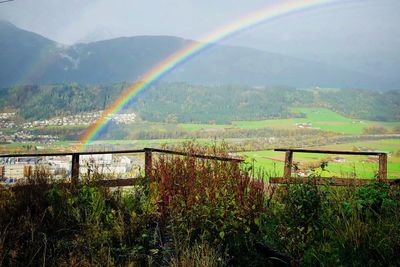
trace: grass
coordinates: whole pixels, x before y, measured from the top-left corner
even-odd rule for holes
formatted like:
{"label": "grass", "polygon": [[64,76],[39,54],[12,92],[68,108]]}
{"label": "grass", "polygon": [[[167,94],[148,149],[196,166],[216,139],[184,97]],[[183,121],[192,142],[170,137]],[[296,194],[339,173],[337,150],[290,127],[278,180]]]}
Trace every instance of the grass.
{"label": "grass", "polygon": [[[368,127],[383,127],[392,130],[396,127],[400,126],[400,122],[389,122],[367,121],[358,120],[345,117],[331,110],[324,108],[291,108],[292,112],[305,114],[306,118],[275,119],[252,121],[233,121],[232,124],[195,124],[187,123],[177,124],[179,128],[188,131],[211,130],[217,130],[233,128],[238,129],[258,129],[263,128],[292,129],[297,129],[296,124],[307,123],[312,123],[312,128],[343,134],[363,134],[363,130]],[[170,124],[150,123],[151,126],[160,127],[166,127],[171,126]]]}
{"label": "grass", "polygon": [[328,149],[333,148],[343,150],[364,149],[364,150],[369,149],[370,149],[389,152],[394,152],[398,150],[400,150],[400,139],[381,139],[383,140],[379,140],[367,141],[350,143],[346,144],[342,144],[323,146],[323,148]]}
{"label": "grass", "polygon": [[205,124],[183,123],[175,124],[151,122],[143,122],[135,123],[134,126],[136,130],[147,130],[151,129],[158,130],[179,129],[191,132],[203,130],[214,131],[226,129],[258,129],[265,128],[288,129],[299,129],[295,124],[307,123],[311,123],[313,128],[321,129],[322,131],[326,131],[344,134],[362,134],[364,128],[368,127],[377,126],[384,127],[390,130],[400,125],[400,122],[382,122],[354,120],[350,118],[347,118],[335,112],[325,108],[292,108],[292,112],[299,113],[303,113],[307,116],[304,118],[275,119],[251,121],[233,121],[232,124]]}
{"label": "grass", "polygon": [[[365,128],[370,127],[383,127],[390,131],[391,131],[400,126],[400,122],[388,122],[364,121],[347,118],[331,110],[324,108],[292,108],[292,112],[305,114],[305,118],[274,119],[251,121],[234,121],[230,124],[202,124],[184,123],[176,124],[156,122],[139,122],[126,126],[138,131],[142,130],[145,131],[163,131],[178,130],[191,132],[200,131],[216,131],[226,129],[260,129],[264,128],[287,129],[299,129],[298,124],[311,123],[311,128],[334,133],[356,135],[363,134]],[[67,130],[80,129],[84,129],[84,126],[51,126],[44,128],[50,130],[58,130],[63,129]],[[3,129],[3,133],[11,133],[9,129]]]}
{"label": "grass", "polygon": [[310,122],[351,122],[354,120],[345,117],[335,112],[325,108],[293,108],[292,111],[298,113],[302,113],[306,114],[307,118]]}
{"label": "grass", "polygon": [[298,113],[303,113],[307,116],[304,118],[276,119],[253,121],[237,121],[233,123],[236,128],[245,129],[256,129],[268,127],[284,129],[293,129],[298,128],[295,124],[307,123],[311,123],[311,127],[319,130],[345,134],[362,134],[365,127],[379,126],[391,129],[400,125],[400,122],[386,122],[364,121],[349,119],[335,112],[325,108],[293,108],[292,111]]}
{"label": "grass", "polygon": [[[355,175],[358,177],[373,179],[378,169],[378,162],[372,161],[378,157],[356,156],[330,155],[322,154],[294,153],[293,162],[300,162],[300,167],[308,165],[316,165],[325,160],[329,161],[326,171],[322,172],[321,175],[326,177],[331,176],[347,177]],[[369,150],[373,150],[384,151],[390,153],[387,166],[389,178],[400,178],[400,156],[395,152],[400,151],[400,139],[391,139],[389,140],[380,140],[364,142],[357,142],[348,144],[332,145],[312,148],[312,149],[333,150],[346,150],[351,151],[355,149],[364,151]],[[247,162],[254,163],[255,168],[263,169],[267,173],[282,175],[284,164],[284,152],[266,151],[253,151],[240,153],[247,157]],[[346,162],[335,162],[332,160],[336,157],[342,157]]]}
{"label": "grass", "polygon": [[218,130],[223,129],[230,128],[234,127],[232,125],[222,124],[194,124],[184,123],[182,124],[178,124],[178,126],[187,131],[191,131],[208,130]]}
{"label": "grass", "polygon": [[[92,143],[93,145],[112,144],[116,145],[119,144],[123,144],[127,145],[131,144],[142,145],[170,145],[179,144],[193,140],[190,138],[181,138],[177,139],[163,139],[141,140],[99,140],[95,141]],[[196,139],[196,140],[199,144],[206,145],[215,143],[215,141],[211,139],[201,138],[200,139]],[[225,142],[232,143],[242,140],[241,138],[229,138],[227,139],[221,140],[216,140],[217,143],[221,143],[225,141]]]}

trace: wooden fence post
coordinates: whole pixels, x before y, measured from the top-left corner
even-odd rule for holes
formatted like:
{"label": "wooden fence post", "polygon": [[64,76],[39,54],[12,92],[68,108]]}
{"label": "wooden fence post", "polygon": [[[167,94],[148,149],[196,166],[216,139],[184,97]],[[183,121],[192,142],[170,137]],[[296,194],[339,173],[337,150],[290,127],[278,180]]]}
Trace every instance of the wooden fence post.
{"label": "wooden fence post", "polygon": [[385,153],[381,154],[379,154],[379,166],[378,179],[379,181],[383,181],[387,179],[387,154]]}
{"label": "wooden fence post", "polygon": [[286,151],[285,155],[285,159],[284,174],[284,178],[290,178],[291,176],[292,161],[293,157],[293,152],[291,151]]}
{"label": "wooden fence post", "polygon": [[145,153],[145,176],[151,183],[152,179],[152,149],[150,148],[146,148],[144,149]]}
{"label": "wooden fence post", "polygon": [[71,177],[71,182],[73,185],[77,185],[79,181],[79,154],[77,153],[73,153],[72,156]]}

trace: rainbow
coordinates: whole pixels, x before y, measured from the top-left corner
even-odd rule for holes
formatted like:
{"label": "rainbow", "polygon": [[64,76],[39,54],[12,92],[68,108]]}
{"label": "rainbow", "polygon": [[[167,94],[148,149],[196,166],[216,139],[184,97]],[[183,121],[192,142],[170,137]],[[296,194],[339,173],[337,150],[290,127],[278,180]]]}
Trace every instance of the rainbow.
{"label": "rainbow", "polygon": [[268,6],[253,13],[247,15],[212,32],[201,38],[202,42],[193,42],[171,55],[144,74],[140,81],[137,82],[122,93],[116,101],[106,108],[102,115],[96,122],[86,129],[77,148],[78,151],[83,151],[87,145],[94,141],[99,134],[106,126],[111,119],[112,115],[120,111],[140,93],[147,89],[153,84],[168,74],[178,66],[190,60],[195,56],[220,41],[251,27],[255,26],[261,23],[282,17],[312,9],[350,1],[326,0],[294,0]]}

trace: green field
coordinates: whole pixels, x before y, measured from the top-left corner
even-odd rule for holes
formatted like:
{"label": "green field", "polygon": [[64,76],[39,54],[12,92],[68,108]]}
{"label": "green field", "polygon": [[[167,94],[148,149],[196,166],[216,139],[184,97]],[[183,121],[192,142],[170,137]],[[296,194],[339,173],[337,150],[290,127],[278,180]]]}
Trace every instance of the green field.
{"label": "green field", "polygon": [[239,121],[233,122],[235,128],[246,129],[255,129],[268,127],[286,129],[291,129],[300,128],[300,126],[295,124],[300,124],[311,123],[310,128],[344,134],[362,134],[364,128],[368,127],[377,126],[385,127],[389,130],[393,130],[394,127],[400,126],[400,122],[385,122],[363,121],[350,119],[328,109],[322,108],[293,108],[292,111],[298,113],[303,113],[307,116],[304,118],[280,119],[263,120],[259,121]]}
{"label": "green field", "polygon": [[233,128],[233,126],[232,125],[220,124],[190,124],[184,123],[186,124],[178,124],[178,126],[185,130],[190,131],[207,130],[220,129],[229,128]]}
{"label": "green field", "polygon": [[[300,168],[308,168],[318,166],[321,161],[328,161],[328,165],[323,172],[319,167],[315,169],[321,176],[328,177],[330,176],[345,177],[374,178],[375,174],[377,173],[378,167],[377,157],[373,156],[369,157],[365,156],[348,156],[320,154],[294,153],[293,162],[298,162]],[[389,153],[388,162],[388,178],[400,178],[400,139],[389,140],[383,140],[363,142],[359,142],[348,144],[334,145],[311,148],[314,149],[337,150],[355,151],[354,150],[366,151],[370,150],[379,151],[384,151]],[[254,151],[241,153],[247,157],[247,162],[254,163],[255,169],[261,169],[272,176],[279,176],[283,174],[284,160],[284,152],[277,152],[270,150],[266,151]]]}
{"label": "green field", "polygon": [[[183,123],[178,124],[155,122],[139,122],[125,126],[135,131],[150,131],[154,130],[155,132],[172,131],[178,130],[191,132],[200,131],[217,131],[225,129],[260,129],[264,128],[285,129],[315,129],[342,134],[360,135],[364,133],[364,129],[368,127],[384,127],[389,132],[393,132],[395,128],[400,127],[400,122],[386,122],[364,121],[347,118],[335,112],[325,108],[292,108],[291,111],[295,113],[302,113],[306,117],[300,118],[278,119],[273,119],[253,121],[234,121],[230,124],[205,124]],[[82,130],[85,126],[50,126],[42,129],[51,130]],[[15,132],[15,129],[0,129],[4,133],[9,134]]]}
{"label": "green field", "polygon": [[[251,121],[233,121],[232,124],[189,124],[185,123],[176,125],[182,129],[188,131],[208,130],[211,131],[231,128],[240,129],[259,129],[264,128],[287,129],[299,129],[303,128],[316,129],[342,134],[363,134],[363,130],[368,127],[385,127],[389,132],[394,130],[395,127],[400,127],[400,122],[383,122],[358,120],[345,117],[331,110],[324,108],[292,108],[292,112],[305,114],[305,118],[274,119]],[[169,124],[151,123],[150,124],[156,127],[165,127]],[[304,125],[308,123],[310,125]]]}

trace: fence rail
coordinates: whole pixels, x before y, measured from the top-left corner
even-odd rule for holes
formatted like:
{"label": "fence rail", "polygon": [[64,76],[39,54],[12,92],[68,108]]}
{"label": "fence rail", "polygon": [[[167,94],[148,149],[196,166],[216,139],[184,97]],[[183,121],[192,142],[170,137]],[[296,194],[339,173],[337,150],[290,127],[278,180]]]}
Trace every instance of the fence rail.
{"label": "fence rail", "polygon": [[[282,184],[303,183],[308,180],[304,178],[297,178],[291,177],[291,175],[293,164],[293,156],[294,152],[301,153],[331,154],[346,155],[355,155],[374,156],[378,156],[379,163],[379,167],[377,176],[378,180],[390,184],[397,184],[400,180],[394,180],[388,181],[387,176],[387,153],[385,152],[374,151],[370,152],[348,151],[317,150],[301,149],[280,148],[273,151],[285,152],[285,156],[284,171],[283,177],[270,177],[270,183],[277,184]],[[328,184],[340,186],[349,185],[363,185],[376,180],[371,179],[353,178],[348,178],[329,177],[325,178],[319,178],[314,181],[318,184]]]}
{"label": "fence rail", "polygon": [[[145,149],[131,150],[103,151],[87,152],[34,153],[16,154],[1,154],[0,158],[46,157],[49,156],[71,156],[71,183],[64,185],[69,186],[70,184],[75,185],[79,183],[80,165],[80,156],[85,155],[118,154],[135,154],[144,153],[145,177],[151,180],[153,154],[157,153],[191,157],[209,160],[226,161],[236,163],[244,162],[244,159],[197,154],[179,151],[151,148],[143,148]],[[310,180],[306,178],[292,177],[293,155],[295,153],[341,154],[342,155],[353,155],[378,156],[379,160],[378,180],[390,184],[400,184],[400,179],[387,180],[387,154],[384,152],[366,152],[344,151],[319,150],[297,149],[290,149],[280,148],[273,151],[285,152],[285,156],[284,173],[283,177],[270,177],[268,181],[272,184],[283,184],[304,183]],[[348,178],[331,177],[323,178],[319,177],[314,179],[315,184],[328,184],[338,186],[363,185],[375,181],[374,179]],[[95,185],[108,187],[129,186],[136,185],[141,182],[136,178],[126,178],[124,179],[101,180],[92,182]]]}
{"label": "fence rail", "polygon": [[[216,156],[196,154],[185,152],[162,149],[150,148],[143,148],[145,149],[133,150],[102,151],[88,152],[68,152],[46,153],[36,153],[14,154],[1,154],[0,158],[12,158],[35,157],[65,156],[72,156],[71,165],[71,184],[75,185],[79,183],[80,165],[80,156],[85,155],[117,154],[135,154],[144,153],[145,161],[145,176],[147,179],[151,179],[152,163],[153,153],[159,153],[198,158],[210,160],[224,161],[228,161],[236,163],[243,162],[243,159]],[[101,180],[93,182],[93,183],[100,186],[114,187],[121,186],[128,186],[135,185],[139,182],[137,178],[128,178],[124,179]]]}

